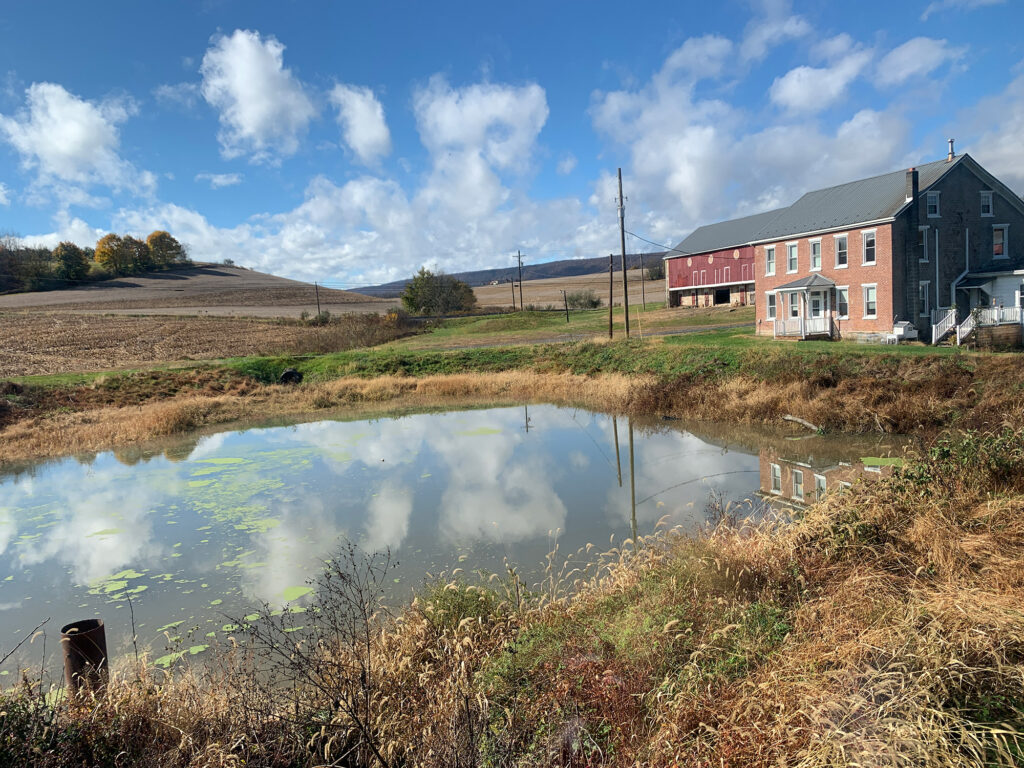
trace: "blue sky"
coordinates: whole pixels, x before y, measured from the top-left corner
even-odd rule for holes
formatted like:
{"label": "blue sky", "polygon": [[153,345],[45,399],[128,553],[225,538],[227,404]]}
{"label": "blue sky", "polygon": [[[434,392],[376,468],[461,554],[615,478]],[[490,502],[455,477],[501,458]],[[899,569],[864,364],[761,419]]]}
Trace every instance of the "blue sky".
{"label": "blue sky", "polygon": [[[655,242],[672,243],[703,223],[789,204],[805,191],[942,157],[949,136],[1018,192],[1024,192],[1024,42],[1016,32],[1024,23],[1022,0],[916,0],[846,3],[767,0],[622,4],[590,2],[438,3],[255,2],[250,0],[142,3],[122,0],[102,3],[6,3],[0,11],[0,229],[49,246],[64,238],[91,245],[102,233],[168,230],[188,244],[196,260],[232,259],[241,264],[287,276],[356,285],[405,277],[423,264],[449,271],[507,265],[518,248],[532,261],[601,255],[618,249],[614,175],[621,165],[627,192],[627,228]],[[655,248],[630,237],[629,250]]]}

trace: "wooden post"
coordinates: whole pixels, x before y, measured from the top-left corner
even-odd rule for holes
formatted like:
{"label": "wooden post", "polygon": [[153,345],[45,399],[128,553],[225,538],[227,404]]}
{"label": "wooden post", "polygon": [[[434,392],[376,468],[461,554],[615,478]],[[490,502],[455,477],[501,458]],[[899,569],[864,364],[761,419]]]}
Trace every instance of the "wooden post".
{"label": "wooden post", "polygon": [[613,339],[613,254],[609,253],[609,284],[608,307],[608,333],[609,339]]}
{"label": "wooden post", "polygon": [[622,184],[621,167],[618,171],[619,205],[620,231],[620,237],[623,280],[623,288],[624,294],[623,301],[625,324],[625,333],[627,340],[630,335],[629,303],[628,298],[628,283],[625,240],[624,219],[624,201],[622,189]]}
{"label": "wooden post", "polygon": [[569,314],[569,310],[567,302],[567,295],[565,290],[562,290],[563,298],[565,309],[566,320],[567,324],[570,322]]}

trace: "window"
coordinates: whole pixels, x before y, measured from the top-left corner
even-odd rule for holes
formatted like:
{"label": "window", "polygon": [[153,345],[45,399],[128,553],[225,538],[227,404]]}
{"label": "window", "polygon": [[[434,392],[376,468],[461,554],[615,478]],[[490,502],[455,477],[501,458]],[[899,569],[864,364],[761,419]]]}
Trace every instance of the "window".
{"label": "window", "polygon": [[1007,248],[1008,232],[1008,225],[998,225],[993,227],[993,258],[1008,258]]}
{"label": "window", "polygon": [[876,285],[864,285],[863,288],[864,315],[862,316],[866,319],[871,319],[877,317]]}
{"label": "window", "polygon": [[746,282],[750,280],[750,265],[744,263],[741,267],[741,279]]}
{"label": "window", "polygon": [[930,281],[919,282],[919,302],[920,308],[919,312],[922,317],[926,317],[930,316]]}
{"label": "window", "polygon": [[770,246],[765,248],[766,260],[766,276],[771,276],[775,275],[775,246]]}
{"label": "window", "polygon": [[803,479],[803,472],[800,470],[793,470],[792,474],[793,478],[793,492],[792,494],[795,499],[803,500],[804,496]]}
{"label": "window", "polygon": [[853,485],[849,482],[845,481],[840,481],[839,485],[841,490],[849,490],[852,486]]}
{"label": "window", "polygon": [[772,320],[776,319],[776,295],[773,293],[766,294],[767,298],[766,304],[767,308],[767,319]]}
{"label": "window", "polygon": [[816,474],[814,476],[814,496],[815,500],[821,500],[826,493],[827,483],[825,476]]}
{"label": "window", "polygon": [[940,216],[939,196],[940,192],[927,192],[926,205],[927,216],[930,218],[936,218]]}
{"label": "window", "polygon": [[798,247],[796,243],[787,244],[787,273],[795,273],[798,269]]}
{"label": "window", "polygon": [[919,227],[918,250],[920,262],[929,262],[928,241],[928,231],[929,227],[924,226]]}
{"label": "window", "polygon": [[702,285],[707,283],[707,274],[706,270],[701,270],[700,275],[700,282]]}
{"label": "window", "polygon": [[841,286],[836,288],[836,310],[838,319],[848,319],[849,315],[849,290],[848,286]]}
{"label": "window", "polygon": [[821,240],[810,240],[810,250],[811,254],[810,259],[810,270],[820,270],[822,265],[821,252]]}
{"label": "window", "polygon": [[795,293],[789,293],[789,316],[796,319],[799,315],[799,295]]}
{"label": "window", "polygon": [[980,193],[981,199],[981,203],[980,208],[982,217],[989,217],[993,216],[993,193],[990,191],[983,191]]}
{"label": "window", "polygon": [[781,494],[781,467],[777,464],[770,464],[770,472],[771,492],[775,494]]}
{"label": "window", "polygon": [[848,240],[847,235],[835,235],[835,256],[837,268],[844,268],[848,266]]}
{"label": "window", "polygon": [[867,265],[876,263],[876,234],[874,230],[862,232],[863,264]]}
{"label": "window", "polygon": [[730,283],[730,267],[725,267],[723,270],[724,275],[723,273],[724,282],[728,283],[729,281]]}

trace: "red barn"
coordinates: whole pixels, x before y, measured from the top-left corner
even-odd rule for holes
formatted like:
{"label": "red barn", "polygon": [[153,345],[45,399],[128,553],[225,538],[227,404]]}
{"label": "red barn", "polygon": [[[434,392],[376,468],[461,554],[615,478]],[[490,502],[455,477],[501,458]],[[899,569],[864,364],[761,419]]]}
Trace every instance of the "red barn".
{"label": "red barn", "polygon": [[778,215],[778,210],[700,227],[679,243],[666,258],[666,300],[668,307],[754,304],[754,247],[749,244],[764,225]]}

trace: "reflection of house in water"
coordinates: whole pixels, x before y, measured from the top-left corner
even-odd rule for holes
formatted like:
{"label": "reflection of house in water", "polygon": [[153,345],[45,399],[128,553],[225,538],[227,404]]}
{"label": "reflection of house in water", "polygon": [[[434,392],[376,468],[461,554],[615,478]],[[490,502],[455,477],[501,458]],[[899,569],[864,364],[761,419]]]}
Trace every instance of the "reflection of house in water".
{"label": "reflection of house in water", "polygon": [[760,449],[760,489],[758,495],[767,500],[803,506],[815,502],[827,493],[839,491],[849,487],[859,480],[871,481],[891,472],[890,466],[867,463],[862,460],[843,460],[830,456],[803,456],[798,458],[783,454],[771,447]]}

